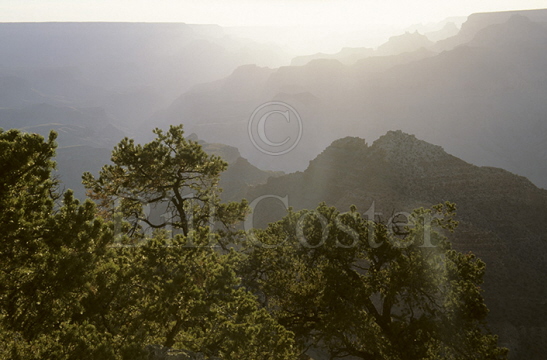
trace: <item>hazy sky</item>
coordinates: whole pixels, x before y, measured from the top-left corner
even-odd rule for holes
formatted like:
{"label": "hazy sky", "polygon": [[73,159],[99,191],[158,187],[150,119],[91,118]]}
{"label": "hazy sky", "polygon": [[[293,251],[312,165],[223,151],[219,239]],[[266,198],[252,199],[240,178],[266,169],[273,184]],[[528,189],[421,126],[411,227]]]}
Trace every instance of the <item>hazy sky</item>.
{"label": "hazy sky", "polygon": [[547,8],[547,0],[458,0],[454,1],[424,0],[261,0],[90,0],[0,0],[0,22],[43,21],[111,21],[213,23],[226,26],[253,25],[316,25],[351,28],[358,28],[364,23],[377,23],[401,25],[439,21],[449,16],[464,16],[475,12]]}

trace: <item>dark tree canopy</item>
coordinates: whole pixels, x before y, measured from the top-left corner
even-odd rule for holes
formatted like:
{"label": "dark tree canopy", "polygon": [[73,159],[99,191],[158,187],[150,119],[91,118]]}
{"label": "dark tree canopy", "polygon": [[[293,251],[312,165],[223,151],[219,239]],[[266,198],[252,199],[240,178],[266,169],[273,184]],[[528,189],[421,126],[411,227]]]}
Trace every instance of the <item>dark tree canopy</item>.
{"label": "dark tree canopy", "polygon": [[363,359],[504,359],[507,351],[497,346],[497,337],[488,333],[485,320],[488,310],[484,303],[480,286],[486,265],[472,254],[463,254],[450,249],[450,245],[436,229],[452,230],[456,224],[452,219],[455,209],[454,205],[448,203],[429,210],[419,209],[412,214],[411,225],[401,237],[384,225],[365,220],[355,209],[343,214],[323,204],[313,211],[290,212],[286,217],[262,231],[255,232],[259,242],[270,246],[252,246],[247,249],[247,257],[243,263],[244,283],[258,295],[264,307],[269,310],[280,323],[294,332],[301,348],[315,348],[327,353],[334,359],[352,356]]}
{"label": "dark tree canopy", "polygon": [[[226,245],[235,242],[231,226],[244,218],[248,202],[222,204],[219,200],[218,177],[227,164],[216,156],[208,156],[197,143],[184,139],[181,126],[171,127],[167,133],[155,129],[156,139],[146,145],[138,145],[124,138],[112,153],[112,164],[104,167],[97,179],[87,172],[83,179],[94,201],[78,202],[69,191],[59,195],[51,175],[55,150],[55,133],[47,139],[15,130],[0,131],[0,283],[0,359],[147,359],[149,345],[186,350],[224,359],[302,359],[311,349],[334,359],[348,357],[379,360],[442,359],[506,359],[506,350],[497,346],[497,339],[486,327],[487,310],[480,288],[486,265],[473,255],[455,252],[441,232],[454,230],[454,204],[446,203],[430,209],[417,209],[410,218],[411,226],[393,231],[385,225],[365,220],[354,207],[344,214],[323,204],[314,210],[290,211],[282,220],[254,232],[254,241],[238,242],[239,250],[209,247],[211,237]],[[128,229],[125,246],[118,246],[119,217]],[[158,221],[144,207],[153,206],[167,214]],[[225,224],[223,232],[209,225],[213,222]],[[177,234],[168,231],[169,225],[181,231]],[[146,226],[155,229],[151,234],[143,230]]]}
{"label": "dark tree canopy", "polygon": [[[115,224],[105,222],[97,213],[95,204],[89,200],[81,204],[68,192],[62,196],[62,201],[56,204],[55,182],[51,180],[52,158],[55,151],[54,134],[45,142],[41,136],[13,130],[0,133],[0,166],[8,171],[0,173],[0,228],[0,359],[148,359],[147,345],[158,345],[194,351],[227,359],[295,359],[293,334],[277,323],[268,312],[260,307],[255,296],[243,289],[235,272],[236,252],[222,254],[207,246],[187,247],[184,234],[169,240],[165,231],[158,231],[138,247],[116,247],[114,241]],[[214,186],[214,177],[225,164],[214,157],[215,164],[193,167],[195,173],[211,175],[211,179],[195,179],[185,184],[192,187],[205,204],[205,186]],[[195,230],[194,241],[199,244],[207,244],[211,228],[202,226]],[[122,194],[138,194],[151,199],[159,193],[164,182],[158,181],[157,192],[152,196],[145,191],[126,188]],[[147,187],[135,180],[122,177],[124,186]],[[197,154],[188,153],[184,158],[206,157],[196,149]]]}
{"label": "dark tree canopy", "polygon": [[41,351],[32,352],[37,349],[47,349],[54,345],[55,336],[64,330],[75,329],[75,321],[84,311],[82,303],[90,292],[90,285],[94,280],[95,270],[112,237],[108,227],[96,216],[94,204],[90,201],[80,204],[69,191],[61,197],[55,192],[55,182],[51,178],[51,170],[54,165],[51,159],[55,152],[55,132],[50,134],[48,141],[35,134],[28,134],[15,130],[0,132],[0,168],[5,169],[0,176],[0,224],[1,228],[0,255],[0,332],[5,348],[0,351],[12,351],[11,359],[19,354],[24,358],[40,358]]}

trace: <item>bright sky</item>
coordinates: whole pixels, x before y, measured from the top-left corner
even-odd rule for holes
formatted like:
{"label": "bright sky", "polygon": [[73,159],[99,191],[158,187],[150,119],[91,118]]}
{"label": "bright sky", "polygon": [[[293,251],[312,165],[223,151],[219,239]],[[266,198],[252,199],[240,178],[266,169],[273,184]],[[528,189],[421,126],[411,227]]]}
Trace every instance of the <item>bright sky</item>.
{"label": "bright sky", "polygon": [[450,16],[465,16],[475,12],[547,8],[547,0],[458,0],[454,1],[422,0],[229,0],[0,0],[0,22],[69,21],[118,21],[141,22],[175,22],[217,24],[225,26],[318,25],[331,27],[358,28],[364,23],[380,23],[400,26],[410,24],[440,21]]}

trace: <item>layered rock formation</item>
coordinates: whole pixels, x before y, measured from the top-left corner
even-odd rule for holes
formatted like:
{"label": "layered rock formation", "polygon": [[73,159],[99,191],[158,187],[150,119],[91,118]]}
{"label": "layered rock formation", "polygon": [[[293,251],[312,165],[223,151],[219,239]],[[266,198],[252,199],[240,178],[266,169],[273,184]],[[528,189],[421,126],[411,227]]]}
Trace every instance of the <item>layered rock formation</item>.
{"label": "layered rock formation", "polygon": [[[547,326],[547,317],[544,312],[547,296],[547,285],[544,280],[547,275],[547,236],[544,225],[547,221],[547,191],[536,187],[527,179],[498,168],[474,166],[447,153],[439,146],[428,143],[400,131],[390,131],[369,146],[362,138],[348,137],[336,141],[311,162],[305,171],[269,179],[267,184],[250,189],[247,196],[250,201],[264,195],[287,196],[289,205],[297,209],[314,208],[322,201],[346,212],[353,203],[362,214],[374,210],[377,219],[386,222],[396,212],[409,212],[420,206],[428,207],[446,201],[457,203],[459,226],[455,233],[448,235],[454,247],[462,252],[472,251],[487,263],[487,269],[484,286],[487,305],[492,310],[489,319],[496,333],[502,334],[501,342],[512,349],[514,358],[535,358],[543,349],[541,336]],[[275,198],[270,209],[263,209],[254,216],[259,225],[283,215],[282,206],[274,206]]]}

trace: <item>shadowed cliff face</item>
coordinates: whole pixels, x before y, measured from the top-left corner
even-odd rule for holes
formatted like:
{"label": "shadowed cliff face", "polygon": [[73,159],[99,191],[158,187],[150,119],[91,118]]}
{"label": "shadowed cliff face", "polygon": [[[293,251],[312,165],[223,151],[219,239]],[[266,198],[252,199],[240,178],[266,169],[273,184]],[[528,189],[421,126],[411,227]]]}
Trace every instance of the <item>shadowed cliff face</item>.
{"label": "shadowed cliff face", "polygon": [[219,156],[229,164],[227,170],[221,173],[219,185],[222,190],[221,199],[228,201],[232,200],[237,201],[241,200],[246,194],[249,187],[266,183],[268,178],[280,176],[284,174],[283,172],[265,171],[260,169],[249,163],[247,159],[242,158],[237,148],[221,144],[211,144],[203,141],[199,141],[196,135],[192,134],[189,138],[200,143],[206,153]]}
{"label": "shadowed cliff face", "polygon": [[[269,179],[267,184],[251,188],[246,196],[249,201],[265,195],[287,196],[289,205],[296,209],[313,208],[323,201],[346,212],[353,203],[361,213],[377,212],[376,218],[386,222],[396,212],[410,212],[417,207],[427,207],[445,201],[457,203],[459,226],[455,233],[448,235],[454,247],[461,251],[472,251],[487,263],[487,271],[484,288],[487,304],[491,310],[489,320],[498,333],[502,334],[502,342],[511,348],[521,358],[541,351],[541,329],[547,325],[547,319],[543,310],[547,296],[547,286],[544,280],[547,275],[547,236],[543,230],[547,219],[547,191],[538,188],[525,178],[497,168],[474,166],[446,153],[440,146],[436,146],[399,131],[390,131],[369,146],[362,138],[349,137],[335,141],[310,163],[306,171]],[[265,202],[255,215],[255,222],[258,226],[283,215],[283,208],[276,199],[269,203]],[[526,347],[534,341],[538,342],[527,352]]]}
{"label": "shadowed cliff face", "polygon": [[[290,66],[273,69],[254,67],[241,68],[226,78],[182,95],[166,112],[153,120],[158,123],[182,122],[208,141],[228,143],[239,148],[245,158],[259,167],[289,171],[303,170],[315,155],[334,140],[348,135],[374,139],[391,129],[401,129],[433,143],[441,144],[451,153],[473,164],[500,167],[527,177],[538,186],[547,187],[547,126],[545,122],[547,111],[544,95],[547,91],[547,27],[545,11],[532,11],[519,14],[488,15],[481,14],[471,17],[460,33],[471,34],[457,37],[463,41],[449,51],[422,50],[391,56],[370,56],[349,66],[332,59],[316,59],[302,66]],[[265,156],[248,139],[247,126],[254,109],[269,101],[283,101],[295,108],[302,118],[304,131],[298,146],[285,157]]]}

